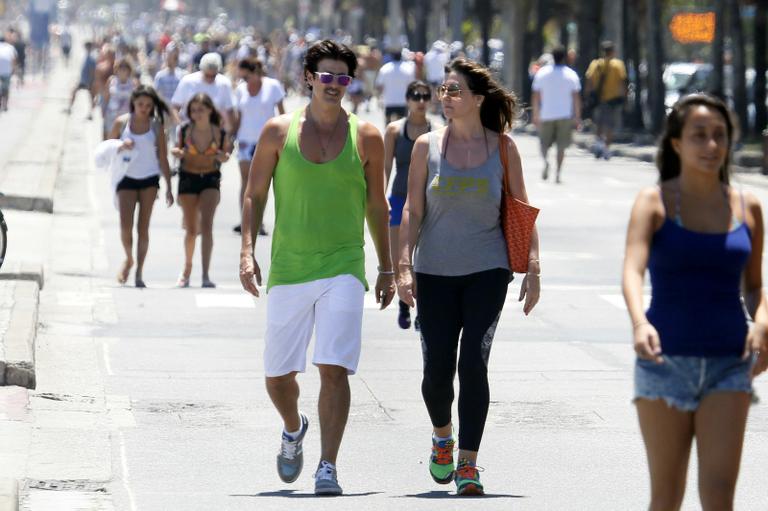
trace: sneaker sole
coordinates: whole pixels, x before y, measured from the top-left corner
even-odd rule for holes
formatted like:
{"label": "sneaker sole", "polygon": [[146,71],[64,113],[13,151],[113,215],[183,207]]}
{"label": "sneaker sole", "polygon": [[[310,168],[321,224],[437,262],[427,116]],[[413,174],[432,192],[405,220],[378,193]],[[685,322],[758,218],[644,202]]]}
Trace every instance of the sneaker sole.
{"label": "sneaker sole", "polygon": [[303,469],[303,457],[294,476],[290,478],[285,478],[279,469],[280,464],[278,459],[277,467],[278,465],[278,474],[280,479],[285,483],[289,484],[295,482],[299,477]]}
{"label": "sneaker sole", "polygon": [[315,489],[315,495],[318,496],[341,496],[343,493],[343,491],[339,489],[340,490],[332,489],[323,489],[319,490]]}
{"label": "sneaker sole", "polygon": [[484,495],[484,491],[482,487],[472,483],[468,483],[457,491],[457,495],[464,496],[480,496]]}
{"label": "sneaker sole", "polygon": [[453,482],[455,475],[455,471],[452,471],[445,479],[441,479],[437,478],[430,470],[430,474],[432,478],[436,483],[441,484],[448,484],[452,482]]}

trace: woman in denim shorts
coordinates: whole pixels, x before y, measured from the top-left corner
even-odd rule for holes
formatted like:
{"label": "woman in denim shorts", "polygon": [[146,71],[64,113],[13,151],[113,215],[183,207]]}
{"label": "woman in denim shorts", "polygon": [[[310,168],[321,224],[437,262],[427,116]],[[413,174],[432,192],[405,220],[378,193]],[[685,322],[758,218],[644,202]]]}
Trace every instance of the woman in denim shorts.
{"label": "woman in denim shorts", "polygon": [[[768,304],[762,290],[761,265],[764,232],[760,202],[752,195],[731,188],[728,173],[733,127],[728,109],[719,99],[701,93],[682,98],[669,113],[657,158],[661,185],[641,191],[634,205],[628,230],[623,280],[624,294],[633,324],[636,360],[635,373],[635,400],[651,475],[651,510],[679,510],[683,501],[691,442],[696,439],[699,467],[700,499],[704,510],[732,510],[751,393],[753,378],[768,367]],[[647,268],[651,276],[652,300],[648,311],[643,310],[643,278]],[[750,328],[741,302],[742,290],[746,308],[754,322]]]}

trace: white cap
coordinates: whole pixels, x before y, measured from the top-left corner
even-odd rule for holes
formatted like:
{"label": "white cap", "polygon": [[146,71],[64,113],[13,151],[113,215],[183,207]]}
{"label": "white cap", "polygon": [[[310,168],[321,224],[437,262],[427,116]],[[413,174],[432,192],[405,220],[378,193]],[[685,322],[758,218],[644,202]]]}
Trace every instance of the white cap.
{"label": "white cap", "polygon": [[223,66],[222,60],[219,54],[214,52],[210,52],[203,55],[200,61],[199,69],[204,70],[213,70],[220,71]]}

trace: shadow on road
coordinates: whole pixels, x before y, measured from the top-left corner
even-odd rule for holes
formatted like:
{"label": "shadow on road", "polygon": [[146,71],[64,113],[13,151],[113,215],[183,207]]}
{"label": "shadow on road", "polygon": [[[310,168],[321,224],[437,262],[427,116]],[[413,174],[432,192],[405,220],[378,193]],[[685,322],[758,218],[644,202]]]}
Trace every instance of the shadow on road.
{"label": "shadow on road", "polygon": [[[262,492],[255,494],[230,494],[229,497],[273,497],[296,498],[324,498],[316,496],[314,493],[297,493],[297,490],[280,490],[276,491]],[[345,493],[340,497],[363,497],[375,495],[382,493],[383,492],[366,492],[364,493]]]}
{"label": "shadow on road", "polygon": [[[452,492],[446,491],[431,491],[422,493],[396,496],[392,498],[411,498],[434,499],[462,499],[466,501],[467,497],[459,496]],[[500,494],[487,493],[483,496],[477,497],[478,499],[499,498],[512,498],[519,499],[528,498],[524,495]]]}

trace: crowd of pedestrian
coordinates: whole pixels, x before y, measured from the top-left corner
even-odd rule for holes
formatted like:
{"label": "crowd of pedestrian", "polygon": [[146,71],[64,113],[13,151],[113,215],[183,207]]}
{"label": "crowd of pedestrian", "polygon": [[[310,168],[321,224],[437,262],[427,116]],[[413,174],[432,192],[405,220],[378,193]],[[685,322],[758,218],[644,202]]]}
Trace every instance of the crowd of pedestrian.
{"label": "crowd of pedestrian", "polygon": [[[373,291],[382,309],[399,296],[398,326],[420,328],[424,367],[421,391],[430,420],[429,473],[438,484],[455,483],[458,495],[483,495],[478,457],[489,408],[488,358],[513,272],[509,259],[509,235],[503,226],[507,198],[528,202],[520,155],[509,132],[521,105],[488,69],[439,41],[424,55],[370,45],[356,51],[334,38],[315,42],[291,33],[280,46],[267,39],[220,40],[207,34],[161,34],[146,55],[112,37],[88,44],[72,101],[83,88],[100,101],[107,139],[120,139],[115,159],[125,176],[116,185],[125,258],[117,279],[124,284],[134,264],[132,232],[138,207],[135,285],[142,288],[151,209],[163,177],[168,206],[174,203],[166,138],[179,162],[176,200],[183,210],[184,260],[177,286],[189,287],[197,236],[201,236],[202,287],[215,287],[209,272],[213,246],[213,220],[220,197],[221,166],[235,151],[241,176],[240,277],[243,288],[258,297],[263,276],[254,255],[270,190],[274,191],[275,223],[272,235],[264,358],[267,391],[283,423],[276,469],[281,480],[294,483],[303,469],[303,443],[309,429],[308,415],[300,410],[297,374],[305,371],[308,347],[314,335],[313,363],[320,373],[319,411],[321,455],[314,477],[317,495],[341,495],[336,462],[350,408],[349,376],[357,371],[362,345],[363,298],[369,287],[365,272],[364,224],[373,238],[379,268]],[[640,192],[629,223],[623,287],[633,326],[636,353],[635,399],[651,475],[651,509],[680,509],[692,439],[702,444],[700,496],[706,509],[731,509],[754,377],[768,368],[768,307],[762,289],[762,211],[756,198],[732,188],[727,174],[734,131],[726,105],[709,95],[684,97],[671,111],[659,150],[659,187]],[[555,181],[561,182],[565,152],[582,120],[581,80],[568,66],[568,51],[559,46],[533,76],[533,120],[539,133],[545,181],[549,176],[548,150],[557,147]],[[626,93],[626,72],[611,43],[604,43],[602,56],[589,66],[584,87],[597,127],[596,157],[607,159]],[[541,273],[537,230],[530,231],[519,298],[528,315],[539,301]],[[384,134],[341,105],[349,93],[355,110],[380,96],[387,124]],[[287,113],[283,101],[290,92],[309,96],[307,105]],[[641,305],[645,269],[650,271],[653,298],[648,311]],[[447,126],[433,126],[427,115],[439,104]],[[458,419],[452,418],[453,382],[458,369]],[[742,283],[748,312],[755,323],[750,329],[740,303]]]}

